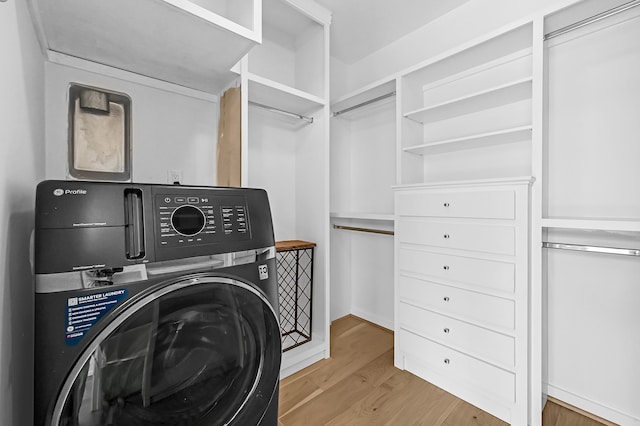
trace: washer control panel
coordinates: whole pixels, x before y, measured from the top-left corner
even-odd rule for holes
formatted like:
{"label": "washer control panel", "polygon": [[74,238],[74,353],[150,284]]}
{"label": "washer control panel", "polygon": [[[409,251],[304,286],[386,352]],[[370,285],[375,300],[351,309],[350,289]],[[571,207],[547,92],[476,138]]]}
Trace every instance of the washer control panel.
{"label": "washer control panel", "polygon": [[155,199],[157,232],[160,246],[174,247],[214,243],[230,241],[241,241],[250,239],[250,226],[246,199],[242,196],[218,196],[212,197],[205,191],[195,191],[188,195],[172,193],[157,194]]}

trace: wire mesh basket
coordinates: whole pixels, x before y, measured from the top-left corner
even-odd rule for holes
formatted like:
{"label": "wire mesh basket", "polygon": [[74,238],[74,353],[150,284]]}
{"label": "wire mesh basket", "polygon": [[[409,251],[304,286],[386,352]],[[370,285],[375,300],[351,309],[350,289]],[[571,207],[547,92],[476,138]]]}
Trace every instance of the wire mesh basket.
{"label": "wire mesh basket", "polygon": [[297,240],[276,241],[276,256],[279,288],[280,320],[282,332],[283,352],[311,341],[312,319],[313,268],[313,259],[315,243]]}

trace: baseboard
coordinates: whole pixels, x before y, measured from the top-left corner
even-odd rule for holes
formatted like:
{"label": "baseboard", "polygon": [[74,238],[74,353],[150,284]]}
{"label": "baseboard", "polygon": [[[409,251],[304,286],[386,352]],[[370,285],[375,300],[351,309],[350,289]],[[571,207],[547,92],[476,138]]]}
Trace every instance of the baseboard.
{"label": "baseboard", "polygon": [[287,353],[283,354],[283,359],[280,374],[280,379],[283,379],[321,360],[329,357],[328,351],[326,349],[326,345],[322,344],[317,344],[313,346],[309,343],[309,347],[304,348],[304,345],[294,349],[297,353]]}
{"label": "baseboard", "polygon": [[394,328],[393,320],[388,319],[380,316],[373,313],[364,311],[357,308],[352,308],[351,313],[352,315],[360,318],[375,325],[379,326],[388,330],[393,330]]}
{"label": "baseboard", "polygon": [[548,392],[548,400],[559,405],[600,422],[608,426],[615,426],[619,425],[626,426],[640,426],[640,419],[632,417],[619,411],[590,400],[586,399],[575,394],[552,385],[547,384]]}

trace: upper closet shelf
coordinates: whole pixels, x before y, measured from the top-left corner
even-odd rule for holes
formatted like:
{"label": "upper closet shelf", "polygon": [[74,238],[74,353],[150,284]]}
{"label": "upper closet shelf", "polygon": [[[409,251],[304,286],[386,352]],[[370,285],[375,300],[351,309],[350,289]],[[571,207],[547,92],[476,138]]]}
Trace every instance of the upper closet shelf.
{"label": "upper closet shelf", "polygon": [[621,232],[640,232],[640,220],[624,219],[620,220],[594,219],[553,218],[542,218],[541,223],[542,227],[547,228],[574,229]]}
{"label": "upper closet shelf", "polygon": [[370,85],[340,98],[332,103],[332,110],[333,116],[347,119],[356,118],[358,112],[365,112],[371,108],[378,107],[385,105],[394,98],[396,91],[396,82],[394,78],[393,80],[387,80]]}
{"label": "upper closet shelf", "polygon": [[532,126],[529,125],[501,130],[497,131],[471,135],[451,139],[436,141],[414,146],[403,148],[403,151],[420,155],[431,154],[436,154],[444,152],[449,152],[503,144],[526,140],[530,140],[531,136]]}
{"label": "upper closet shelf", "polygon": [[236,77],[230,70],[254,45],[261,42],[262,32],[261,13],[262,5],[261,0],[223,0],[214,2],[205,0],[108,0],[63,1],[59,0],[29,0],[33,17],[43,49],[47,52],[57,52],[209,93],[217,94]]}
{"label": "upper closet shelf", "polygon": [[248,73],[249,97],[249,101],[281,110],[290,112],[294,114],[305,115],[324,106],[324,102],[322,98],[275,81],[250,73]]}
{"label": "upper closet shelf", "polygon": [[334,219],[343,219],[366,220],[389,221],[394,221],[394,214],[377,213],[349,212],[331,212],[330,216]]}
{"label": "upper closet shelf", "polygon": [[429,106],[410,112],[404,114],[405,117],[421,123],[442,120],[453,117],[468,114],[480,110],[516,102],[522,100],[531,98],[532,90],[532,78],[529,77],[513,81],[468,95],[454,99],[435,105]]}

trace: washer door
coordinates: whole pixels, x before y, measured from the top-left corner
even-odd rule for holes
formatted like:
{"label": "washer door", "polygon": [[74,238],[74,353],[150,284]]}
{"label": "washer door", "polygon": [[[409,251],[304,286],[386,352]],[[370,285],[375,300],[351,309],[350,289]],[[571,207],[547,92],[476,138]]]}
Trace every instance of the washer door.
{"label": "washer door", "polygon": [[54,409],[51,425],[193,425],[258,424],[269,406],[272,396],[277,392],[281,357],[281,339],[276,314],[266,298],[251,286],[238,280],[216,277],[197,277],[171,283],[133,303],[100,333],[83,353],[65,383]]}

